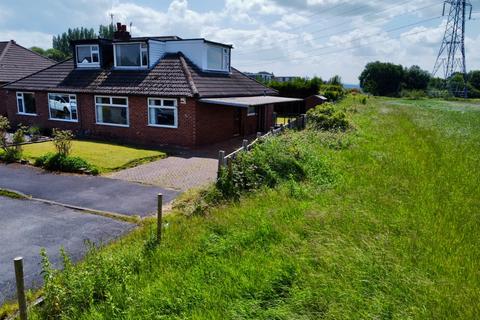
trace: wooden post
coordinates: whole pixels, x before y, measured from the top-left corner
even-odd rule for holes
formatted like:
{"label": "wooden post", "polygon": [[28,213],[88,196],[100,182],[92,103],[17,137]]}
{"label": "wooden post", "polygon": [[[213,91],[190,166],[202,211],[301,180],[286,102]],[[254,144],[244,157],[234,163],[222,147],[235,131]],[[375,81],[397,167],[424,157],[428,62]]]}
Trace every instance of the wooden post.
{"label": "wooden post", "polygon": [[270,130],[270,131],[273,136],[274,132],[274,127],[271,127]]}
{"label": "wooden post", "polygon": [[225,151],[221,150],[220,152],[219,150],[218,167],[217,174],[217,178],[221,177],[220,176],[220,173],[222,168],[225,164]]}
{"label": "wooden post", "polygon": [[306,114],[303,114],[301,115],[302,119],[302,129],[305,129],[306,128],[306,124],[307,118]]}
{"label": "wooden post", "polygon": [[160,244],[162,236],[162,229],[163,209],[163,195],[158,193],[157,204],[157,244]]}
{"label": "wooden post", "polygon": [[288,124],[287,126],[290,130],[291,128],[291,120],[292,119],[288,118]]}
{"label": "wooden post", "polygon": [[14,259],[15,276],[16,278],[17,298],[19,307],[20,319],[23,320],[27,320],[27,306],[25,294],[24,281],[23,263],[23,259],[22,257],[18,257]]}
{"label": "wooden post", "polygon": [[262,133],[261,132],[257,132],[256,138],[259,139],[262,137]]}
{"label": "wooden post", "polygon": [[248,140],[244,139],[242,145],[243,150],[246,152],[248,151]]}

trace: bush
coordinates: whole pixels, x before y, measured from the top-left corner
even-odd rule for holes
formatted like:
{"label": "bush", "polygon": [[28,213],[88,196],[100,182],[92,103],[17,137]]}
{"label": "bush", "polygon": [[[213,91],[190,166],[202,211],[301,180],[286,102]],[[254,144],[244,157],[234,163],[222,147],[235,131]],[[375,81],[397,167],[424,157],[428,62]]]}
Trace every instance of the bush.
{"label": "bush", "polygon": [[334,105],[329,103],[326,103],[309,110],[307,113],[308,122],[308,126],[316,130],[345,131],[350,127],[349,123],[344,112],[336,109]]}
{"label": "bush", "polygon": [[345,96],[345,91],[343,87],[344,86],[338,85],[328,84],[330,85],[322,85],[320,92],[323,96],[324,96],[330,101],[337,101],[341,99]]}
{"label": "bush", "polygon": [[13,135],[11,145],[7,141],[7,136],[10,125],[9,121],[6,117],[0,116],[0,148],[3,149],[3,153],[1,156],[1,160],[8,162],[15,162],[21,160],[23,152],[22,143],[26,142],[24,136],[25,134],[25,128],[21,125]]}
{"label": "bush", "polygon": [[73,134],[71,131],[67,130],[62,130],[54,129],[53,132],[53,143],[56,149],[58,154],[65,156],[69,155],[71,151],[71,147],[73,138]]}
{"label": "bush", "polygon": [[41,135],[41,132],[40,127],[36,126],[30,126],[32,127],[28,128],[27,132],[30,137],[30,141],[34,142],[38,141]]}
{"label": "bush", "polygon": [[83,173],[87,172],[92,174],[96,176],[99,172],[97,168],[90,164],[85,160],[79,157],[66,156],[62,154],[58,153],[49,153],[36,159],[34,165],[45,169],[50,171],[54,171],[76,173]]}
{"label": "bush", "polygon": [[401,95],[402,99],[403,98],[414,100],[417,100],[424,99],[428,97],[426,91],[422,90],[402,90]]}

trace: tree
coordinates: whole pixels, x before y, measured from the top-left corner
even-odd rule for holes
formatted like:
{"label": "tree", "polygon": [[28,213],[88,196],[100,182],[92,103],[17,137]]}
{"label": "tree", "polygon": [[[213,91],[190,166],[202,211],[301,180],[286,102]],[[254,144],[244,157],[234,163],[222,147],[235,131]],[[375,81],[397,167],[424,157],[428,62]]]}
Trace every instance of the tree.
{"label": "tree", "polygon": [[99,37],[107,39],[113,39],[114,34],[116,30],[115,31],[115,26],[112,24],[108,24],[110,25],[100,25],[99,28]]}
{"label": "tree", "polygon": [[273,82],[268,83],[268,86],[279,91],[279,94],[286,97],[299,98],[303,99],[312,95],[315,95],[319,93],[320,87],[323,83],[322,79],[315,77],[310,80],[302,78],[295,79],[291,81],[285,82],[271,81]]}
{"label": "tree", "polygon": [[342,86],[343,86],[341,77],[338,75],[336,75],[332,77],[328,82],[329,85]]}
{"label": "tree", "polygon": [[447,81],[448,88],[451,93],[456,96],[459,97],[463,96],[464,93],[465,83],[464,75],[461,73],[454,73]]}
{"label": "tree", "polygon": [[473,87],[478,90],[480,90],[480,70],[473,70],[475,71],[470,71],[468,74],[468,83]]}
{"label": "tree", "polygon": [[389,63],[383,63],[378,61],[374,62],[368,63],[359,78],[361,88],[366,92],[374,95],[385,96],[398,96],[404,76],[404,70],[402,66]]}
{"label": "tree", "polygon": [[36,47],[32,47],[29,49],[36,53],[55,61],[59,62],[64,60],[69,57],[62,52],[56,49],[51,48],[46,50],[42,48]]}
{"label": "tree", "polygon": [[71,54],[70,43],[71,41],[98,38],[93,28],[86,28],[82,27],[80,28],[72,28],[74,29],[69,28],[68,31],[56,36],[54,36],[52,42],[53,48],[58,50],[64,53],[65,55],[70,56]]}
{"label": "tree", "polygon": [[429,72],[421,69],[419,66],[414,65],[414,66],[405,69],[404,74],[404,85],[405,89],[410,90],[426,90],[430,81],[431,77]]}

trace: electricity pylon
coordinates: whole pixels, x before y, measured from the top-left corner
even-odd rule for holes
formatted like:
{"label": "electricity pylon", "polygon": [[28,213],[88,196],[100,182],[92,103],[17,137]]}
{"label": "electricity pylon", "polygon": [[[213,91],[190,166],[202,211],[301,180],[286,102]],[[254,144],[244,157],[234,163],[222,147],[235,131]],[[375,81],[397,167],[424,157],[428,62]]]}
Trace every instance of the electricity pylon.
{"label": "electricity pylon", "polygon": [[[471,19],[472,7],[470,0],[448,0],[444,2],[443,11],[443,15],[445,15],[447,6],[449,6],[449,13],[444,36],[432,75],[436,75],[443,66],[443,76],[445,80],[447,80],[456,73],[460,73],[463,75],[465,84],[462,91],[463,96],[466,97],[468,96],[466,84],[467,80],[466,62],[465,49],[465,30],[467,18],[467,10],[469,11],[468,15],[468,19]],[[456,91],[459,91],[457,87]]]}

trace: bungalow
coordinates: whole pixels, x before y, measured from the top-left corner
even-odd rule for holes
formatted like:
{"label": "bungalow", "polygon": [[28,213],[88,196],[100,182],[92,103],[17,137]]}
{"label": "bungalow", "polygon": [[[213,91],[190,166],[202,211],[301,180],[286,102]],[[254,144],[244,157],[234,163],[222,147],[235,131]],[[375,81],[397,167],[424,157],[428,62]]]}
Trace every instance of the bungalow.
{"label": "bungalow", "polygon": [[[19,45],[15,41],[11,40],[9,41],[0,42],[0,87],[10,82],[18,80],[28,75],[46,68],[54,64],[55,62]],[[5,102],[6,98],[3,90],[0,90],[0,115],[5,115],[7,114]]]}
{"label": "bungalow", "polygon": [[153,145],[169,144],[189,147],[222,141],[235,136],[244,136],[267,130],[273,125],[273,105],[297,100],[277,97],[277,92],[252,79],[230,66],[232,46],[203,39],[182,39],[178,37],[131,37],[124,25],[118,24],[113,40],[98,39],[75,41],[71,43],[73,58],[48,68],[2,87],[6,90],[8,115],[12,123],[33,124],[48,128],[60,128],[72,130],[82,135]]}

